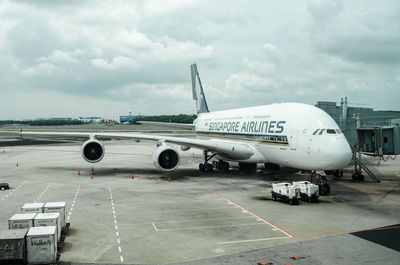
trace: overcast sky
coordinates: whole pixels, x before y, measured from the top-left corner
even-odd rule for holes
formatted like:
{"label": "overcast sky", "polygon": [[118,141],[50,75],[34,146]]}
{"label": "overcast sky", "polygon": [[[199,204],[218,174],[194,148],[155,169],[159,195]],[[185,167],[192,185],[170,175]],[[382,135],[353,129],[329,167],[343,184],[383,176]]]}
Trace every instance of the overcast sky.
{"label": "overcast sky", "polygon": [[65,117],[96,116],[115,117],[126,114],[132,108],[134,114],[164,114],[195,113],[195,105],[191,97],[189,67],[192,62],[197,64],[210,110],[216,110],[281,102],[300,102],[314,104],[319,100],[338,101],[346,95],[351,103],[362,103],[378,109],[400,110],[400,0],[354,0],[350,1],[332,0],[262,0],[240,1],[226,0],[92,1],[0,1],[0,119],[19,119],[43,117]]}

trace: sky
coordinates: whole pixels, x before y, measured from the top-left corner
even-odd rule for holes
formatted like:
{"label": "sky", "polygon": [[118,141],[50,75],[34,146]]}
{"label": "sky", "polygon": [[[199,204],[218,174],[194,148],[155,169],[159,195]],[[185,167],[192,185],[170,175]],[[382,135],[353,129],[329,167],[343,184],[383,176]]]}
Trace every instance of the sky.
{"label": "sky", "polygon": [[348,97],[350,105],[371,107],[381,110],[400,110],[400,0],[349,0],[259,0],[245,1],[233,0],[103,1],[46,1],[40,0],[10,1],[0,0],[0,119],[19,119],[92,116],[117,117],[128,113],[150,115],[196,113],[195,104],[191,96],[190,65],[196,62],[210,111],[283,102],[299,102],[315,105],[319,100],[339,102],[342,97]]}

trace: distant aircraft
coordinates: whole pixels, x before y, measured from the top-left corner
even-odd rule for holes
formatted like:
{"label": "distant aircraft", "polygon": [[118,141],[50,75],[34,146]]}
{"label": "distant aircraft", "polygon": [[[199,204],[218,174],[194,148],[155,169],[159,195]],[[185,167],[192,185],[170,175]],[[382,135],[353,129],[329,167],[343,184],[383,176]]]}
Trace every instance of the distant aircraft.
{"label": "distant aircraft", "polygon": [[[152,158],[155,165],[160,171],[173,171],[180,165],[180,155],[174,146],[178,144],[184,152],[192,148],[203,150],[204,162],[199,164],[199,170],[203,172],[209,172],[216,168],[220,170],[229,170],[229,162],[239,162],[239,169],[255,169],[258,163],[274,164],[306,170],[338,170],[348,165],[352,157],[351,149],[345,137],[333,119],[324,111],[314,106],[296,103],[285,103],[211,112],[209,110],[198,72],[195,63],[191,67],[191,77],[193,98],[196,102],[198,117],[192,124],[186,124],[164,123],[163,125],[195,130],[196,138],[185,138],[139,133],[93,132],[34,132],[22,131],[18,133],[22,136],[34,135],[41,136],[80,138],[89,138],[82,145],[82,156],[87,162],[96,163],[103,159],[105,152],[104,144],[96,138],[122,138],[138,140],[152,140],[158,143]],[[214,163],[209,163],[212,158],[219,159]]]}

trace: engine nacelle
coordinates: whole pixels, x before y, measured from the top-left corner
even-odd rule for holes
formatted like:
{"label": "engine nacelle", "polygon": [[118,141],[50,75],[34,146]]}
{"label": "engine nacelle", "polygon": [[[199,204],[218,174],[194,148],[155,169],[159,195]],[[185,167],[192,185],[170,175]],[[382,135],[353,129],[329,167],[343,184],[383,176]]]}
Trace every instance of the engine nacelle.
{"label": "engine nacelle", "polygon": [[169,171],[172,171],[178,167],[180,162],[180,157],[178,152],[172,147],[164,143],[157,147],[153,154],[153,161],[158,170],[169,172]]}
{"label": "engine nacelle", "polygon": [[88,162],[92,163],[96,163],[102,160],[104,156],[105,152],[105,150],[104,146],[99,140],[95,139],[88,139],[82,146],[82,155],[84,159]]}

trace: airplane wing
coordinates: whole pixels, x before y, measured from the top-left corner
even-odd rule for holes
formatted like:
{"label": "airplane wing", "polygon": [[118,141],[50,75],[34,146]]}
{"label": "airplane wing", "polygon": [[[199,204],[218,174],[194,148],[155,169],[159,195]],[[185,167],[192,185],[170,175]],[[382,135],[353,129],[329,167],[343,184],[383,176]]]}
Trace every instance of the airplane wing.
{"label": "airplane wing", "polygon": [[193,124],[175,123],[162,122],[146,121],[138,121],[137,123],[145,125],[150,125],[164,127],[181,129],[192,130],[194,129],[194,125]]}
{"label": "airplane wing", "polygon": [[[123,139],[148,140],[169,143],[186,147],[190,147],[206,151],[210,151],[231,159],[241,160],[250,158],[251,156],[255,154],[254,149],[248,144],[235,141],[215,139],[203,139],[172,136],[155,135],[143,133],[132,133],[126,132],[122,133],[116,132],[50,132],[20,131],[18,132],[14,131],[14,134],[18,134],[22,137],[26,136],[41,137],[64,138],[69,138],[73,139],[80,138],[114,138]],[[7,131],[8,135],[13,132]]]}

